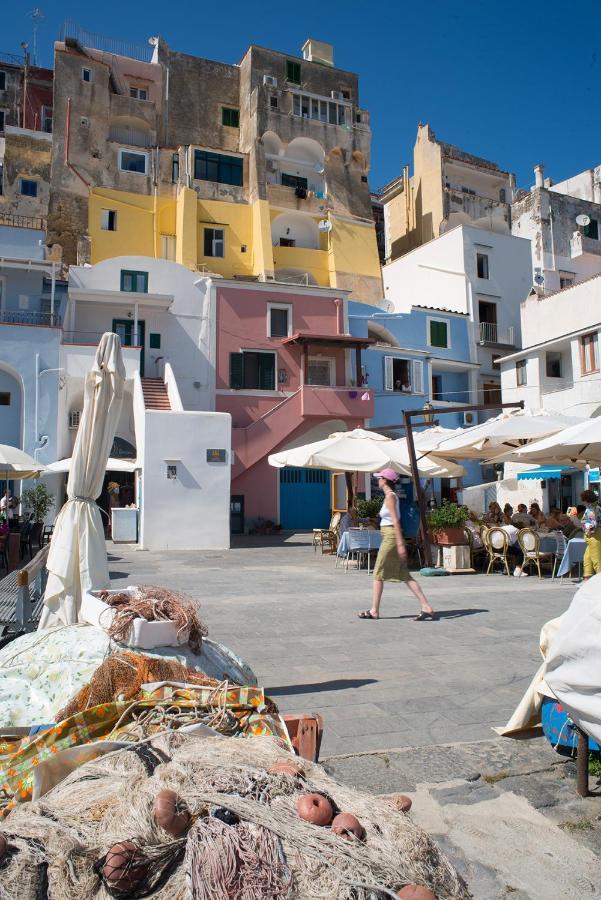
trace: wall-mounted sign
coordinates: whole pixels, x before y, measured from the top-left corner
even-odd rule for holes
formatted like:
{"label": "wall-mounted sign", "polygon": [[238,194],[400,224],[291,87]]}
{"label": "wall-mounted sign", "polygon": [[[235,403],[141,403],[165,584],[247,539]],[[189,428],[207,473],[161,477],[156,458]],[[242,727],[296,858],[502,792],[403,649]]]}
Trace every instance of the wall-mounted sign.
{"label": "wall-mounted sign", "polygon": [[226,449],[207,449],[206,453],[207,463],[226,463]]}

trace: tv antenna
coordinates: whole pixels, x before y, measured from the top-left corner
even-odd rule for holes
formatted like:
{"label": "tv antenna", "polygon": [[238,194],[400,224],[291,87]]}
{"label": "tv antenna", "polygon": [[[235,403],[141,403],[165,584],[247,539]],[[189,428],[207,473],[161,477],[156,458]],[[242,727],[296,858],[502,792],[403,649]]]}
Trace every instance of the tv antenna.
{"label": "tv antenna", "polygon": [[37,65],[37,28],[40,23],[45,20],[45,16],[39,7],[34,7],[27,16],[32,20],[33,40],[33,46],[32,61],[34,65]]}

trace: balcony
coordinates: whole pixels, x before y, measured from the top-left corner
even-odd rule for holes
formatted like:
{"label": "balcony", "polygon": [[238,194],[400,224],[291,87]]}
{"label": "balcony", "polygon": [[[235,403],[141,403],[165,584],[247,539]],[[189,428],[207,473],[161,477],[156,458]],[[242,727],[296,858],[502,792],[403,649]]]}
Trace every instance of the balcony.
{"label": "balcony", "polygon": [[0,226],[4,226],[37,230],[46,231],[46,219],[42,217],[15,215],[0,211]]}
{"label": "balcony", "polygon": [[14,310],[0,309],[0,323],[27,326],[50,327],[60,327],[62,323],[62,317],[57,313],[23,310]]}
{"label": "balcony", "polygon": [[570,252],[571,258],[578,258],[587,255],[591,255],[597,257],[601,256],[601,242],[600,240],[584,236],[581,232],[575,232],[570,240]]}
{"label": "balcony", "polygon": [[[84,379],[92,367],[101,335],[97,334],[70,332],[71,341],[63,343],[61,347],[61,365],[68,377]],[[122,346],[122,352],[126,373],[126,378],[131,379],[140,369],[140,347]]]}
{"label": "balcony", "polygon": [[321,197],[311,196],[303,199],[296,196],[296,188],[275,183],[267,183],[267,199],[272,206],[277,207],[298,210],[315,215],[323,215],[326,202],[324,191]]}
{"label": "balcony", "polygon": [[330,275],[328,265],[328,251],[301,247],[287,247],[273,246],[274,265],[276,272],[276,280],[286,280],[277,276],[278,271],[284,275],[292,275],[304,272],[313,277],[314,282],[309,278],[306,283],[314,283],[327,288],[330,284]]}
{"label": "balcony", "polygon": [[480,329],[480,344],[484,346],[511,347],[515,347],[514,330],[513,326],[501,329],[497,323],[481,322],[479,327]]}
{"label": "balcony", "polygon": [[301,388],[301,414],[306,417],[329,417],[345,419],[352,418],[360,419],[371,418],[374,414],[374,393],[365,387],[339,387],[304,385]]}

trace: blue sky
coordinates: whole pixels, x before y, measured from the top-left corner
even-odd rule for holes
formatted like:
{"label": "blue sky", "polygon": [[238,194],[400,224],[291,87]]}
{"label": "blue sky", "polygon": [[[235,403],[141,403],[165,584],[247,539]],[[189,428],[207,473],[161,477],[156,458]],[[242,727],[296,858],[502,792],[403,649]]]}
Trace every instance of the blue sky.
{"label": "blue sky", "polygon": [[[397,176],[411,157],[418,121],[429,122],[438,137],[516,173],[519,186],[528,188],[533,182],[532,167],[539,162],[545,163],[545,174],[557,181],[601,163],[601,122],[599,96],[601,80],[601,42],[599,38],[599,3],[589,0],[571,4],[557,0],[507,0],[503,3],[471,0],[415,2],[332,2],[306,0],[292,8],[278,3],[228,1],[223,3],[181,1],[166,5],[155,0],[129,4],[112,0],[87,5],[71,0],[38,0],[46,19],[38,26],[38,63],[52,65],[52,44],[64,19],[69,18],[97,33],[142,43],[151,35],[160,33],[174,49],[227,62],[237,63],[250,43],[299,55],[305,39],[311,36],[334,44],[335,65],[359,73],[362,105],[370,110],[372,130],[371,187],[376,187]],[[22,40],[32,42],[30,12],[36,0],[7,0],[10,16],[5,13],[0,34],[0,51],[17,53]]]}

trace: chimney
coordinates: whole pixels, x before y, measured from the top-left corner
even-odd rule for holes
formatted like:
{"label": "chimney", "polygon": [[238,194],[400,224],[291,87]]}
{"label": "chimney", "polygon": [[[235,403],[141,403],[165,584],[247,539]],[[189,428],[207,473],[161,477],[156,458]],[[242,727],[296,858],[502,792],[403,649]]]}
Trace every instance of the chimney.
{"label": "chimney", "polygon": [[332,67],[334,66],[333,53],[333,45],[328,43],[308,38],[302,48],[302,53],[305,60]]}
{"label": "chimney", "polygon": [[540,188],[544,187],[544,168],[543,164],[539,164],[534,167],[535,183],[535,187]]}

